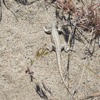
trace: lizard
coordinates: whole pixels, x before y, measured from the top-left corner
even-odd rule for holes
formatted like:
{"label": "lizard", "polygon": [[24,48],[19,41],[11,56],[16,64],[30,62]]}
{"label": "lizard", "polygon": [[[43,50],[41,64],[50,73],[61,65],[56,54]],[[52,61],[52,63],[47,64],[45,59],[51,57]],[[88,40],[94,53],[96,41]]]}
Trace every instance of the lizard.
{"label": "lizard", "polygon": [[[64,49],[66,52],[66,44],[62,45],[62,48],[60,45],[59,34],[56,27],[56,22],[54,22],[52,23],[51,36],[51,43],[52,41],[51,48],[48,50],[52,51],[54,49],[56,52],[57,62],[59,69],[60,76],[62,81],[65,86],[65,87],[70,95],[72,96],[72,95],[67,86],[64,80],[63,73],[62,75],[61,62],[61,51]],[[44,31],[47,32],[49,31],[44,28]],[[73,99],[74,100],[74,96]],[[50,34],[50,31],[49,32]]]}

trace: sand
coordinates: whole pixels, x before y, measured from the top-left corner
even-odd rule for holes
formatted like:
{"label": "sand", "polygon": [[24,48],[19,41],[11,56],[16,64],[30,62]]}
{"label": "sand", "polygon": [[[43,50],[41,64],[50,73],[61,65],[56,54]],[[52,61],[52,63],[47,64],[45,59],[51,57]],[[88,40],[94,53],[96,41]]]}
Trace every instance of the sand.
{"label": "sand", "polygon": [[[46,100],[42,98],[41,98],[36,91],[36,85],[39,85],[45,92],[48,98],[48,100],[71,100],[71,96],[68,93],[61,80],[57,64],[56,58],[56,54],[55,52],[51,52],[36,58],[37,51],[42,48],[46,45],[47,47],[50,43],[50,35],[45,34],[43,28],[44,26],[51,27],[51,22],[56,19],[55,18],[55,8],[51,6],[48,7],[48,10],[46,10],[44,4],[43,0],[35,2],[34,4],[26,6],[21,5],[9,0],[8,5],[10,10],[13,11],[16,16],[16,19],[15,17],[10,11],[6,9],[4,5],[3,4],[2,13],[2,20],[0,24],[0,100]],[[86,51],[86,49],[87,45],[80,42],[76,40],[74,48],[75,52],[72,52],[71,54],[69,66],[69,70],[67,72],[68,58],[68,53],[62,52],[61,55],[61,59],[63,74],[67,73],[66,79],[65,81],[66,83],[69,87],[70,92],[73,93],[76,87],[78,90],[77,94],[75,94],[75,100],[80,100],[78,99],[82,96],[86,96],[92,93],[98,92],[100,89],[100,49],[98,46],[97,41],[95,47],[95,51],[92,57],[88,57],[89,58],[85,59],[87,56]],[[33,75],[35,79],[31,82],[29,74],[24,72],[29,68],[31,72],[34,72]],[[83,75],[82,80],[78,88],[78,85],[82,73],[83,71]],[[50,92],[50,93],[43,88],[43,84],[41,83],[44,83],[46,87]],[[94,100],[100,100],[100,97],[96,98],[92,99]],[[87,42],[83,39],[85,43]]]}

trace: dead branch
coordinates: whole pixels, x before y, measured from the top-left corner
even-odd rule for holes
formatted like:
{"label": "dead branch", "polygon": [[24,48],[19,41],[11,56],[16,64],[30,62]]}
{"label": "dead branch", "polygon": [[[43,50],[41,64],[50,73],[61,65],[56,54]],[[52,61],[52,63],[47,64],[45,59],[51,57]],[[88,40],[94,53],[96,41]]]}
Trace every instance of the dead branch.
{"label": "dead branch", "polygon": [[96,93],[91,94],[85,97],[85,96],[82,97],[78,100],[85,100],[90,98],[99,97],[100,96],[100,92],[96,92]]}

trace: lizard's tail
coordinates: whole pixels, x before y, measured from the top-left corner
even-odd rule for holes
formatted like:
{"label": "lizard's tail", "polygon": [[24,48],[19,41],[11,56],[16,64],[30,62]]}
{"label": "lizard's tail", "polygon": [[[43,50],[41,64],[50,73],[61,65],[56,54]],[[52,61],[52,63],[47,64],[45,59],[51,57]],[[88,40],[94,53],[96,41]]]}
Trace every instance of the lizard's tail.
{"label": "lizard's tail", "polygon": [[62,72],[61,63],[60,54],[57,54],[58,61],[57,59],[58,63],[59,71],[61,78],[62,82],[64,83],[65,87],[66,88],[68,92],[71,96],[73,99],[74,100],[75,100],[74,97],[69,90],[64,80],[64,78]]}

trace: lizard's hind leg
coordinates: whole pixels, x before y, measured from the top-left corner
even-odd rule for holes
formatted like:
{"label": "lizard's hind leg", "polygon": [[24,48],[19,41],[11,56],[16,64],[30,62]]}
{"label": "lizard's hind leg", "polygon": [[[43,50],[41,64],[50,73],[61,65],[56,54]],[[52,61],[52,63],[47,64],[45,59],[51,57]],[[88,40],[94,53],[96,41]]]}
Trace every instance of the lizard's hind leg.
{"label": "lizard's hind leg", "polygon": [[53,43],[51,43],[47,48],[48,51],[50,52],[55,51],[55,47]]}
{"label": "lizard's hind leg", "polygon": [[51,34],[51,30],[50,29],[46,29],[46,27],[43,27],[44,32],[47,34]]}
{"label": "lizard's hind leg", "polygon": [[74,48],[69,47],[67,43],[64,43],[61,47],[61,51],[63,51],[63,49],[66,53],[70,51],[76,52],[72,49]]}
{"label": "lizard's hind leg", "polygon": [[67,52],[68,50],[67,43],[64,43],[61,47],[61,51],[65,50],[63,51]]}

